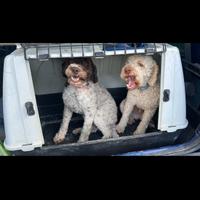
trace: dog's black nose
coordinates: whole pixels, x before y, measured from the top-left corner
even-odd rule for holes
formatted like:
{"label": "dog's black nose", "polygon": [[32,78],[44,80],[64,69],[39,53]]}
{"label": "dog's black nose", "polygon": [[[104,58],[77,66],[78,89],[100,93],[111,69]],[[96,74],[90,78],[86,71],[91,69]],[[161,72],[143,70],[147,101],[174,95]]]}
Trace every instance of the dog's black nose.
{"label": "dog's black nose", "polygon": [[78,74],[79,73],[79,69],[75,67],[73,67],[71,68],[73,73]]}
{"label": "dog's black nose", "polygon": [[131,73],[131,69],[129,68],[125,68],[125,70],[124,70],[126,74],[130,74]]}

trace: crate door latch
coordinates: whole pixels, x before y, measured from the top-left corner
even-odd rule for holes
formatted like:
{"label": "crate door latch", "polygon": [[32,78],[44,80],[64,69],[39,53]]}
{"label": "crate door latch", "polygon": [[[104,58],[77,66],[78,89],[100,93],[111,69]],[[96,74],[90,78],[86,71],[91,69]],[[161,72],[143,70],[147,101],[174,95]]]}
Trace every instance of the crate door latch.
{"label": "crate door latch", "polygon": [[33,103],[31,102],[26,102],[25,105],[27,112],[28,116],[33,116],[35,113],[34,106],[33,108]]}
{"label": "crate door latch", "polygon": [[163,93],[163,100],[164,102],[168,102],[170,99],[170,90],[169,89],[165,89]]}

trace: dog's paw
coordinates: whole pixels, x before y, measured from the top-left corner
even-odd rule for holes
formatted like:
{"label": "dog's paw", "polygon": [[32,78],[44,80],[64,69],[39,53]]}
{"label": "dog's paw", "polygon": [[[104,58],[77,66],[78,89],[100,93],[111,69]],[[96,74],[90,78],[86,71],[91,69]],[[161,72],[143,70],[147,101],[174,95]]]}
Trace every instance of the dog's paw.
{"label": "dog's paw", "polygon": [[100,139],[109,139],[113,137],[110,135],[105,135]]}
{"label": "dog's paw", "polygon": [[116,130],[118,134],[122,134],[124,131],[126,129],[119,124],[116,126]]}
{"label": "dog's paw", "polygon": [[118,132],[114,132],[112,136],[112,138],[119,138],[120,136],[116,133]]}
{"label": "dog's paw", "polygon": [[144,134],[144,131],[137,130],[132,134],[135,135],[140,135]]}
{"label": "dog's paw", "polygon": [[57,144],[58,144],[64,141],[65,137],[65,134],[61,133],[57,133],[53,139],[54,143]]}
{"label": "dog's paw", "polygon": [[84,135],[84,136],[81,135],[78,141],[78,143],[80,143],[87,142],[89,139],[89,137]]}

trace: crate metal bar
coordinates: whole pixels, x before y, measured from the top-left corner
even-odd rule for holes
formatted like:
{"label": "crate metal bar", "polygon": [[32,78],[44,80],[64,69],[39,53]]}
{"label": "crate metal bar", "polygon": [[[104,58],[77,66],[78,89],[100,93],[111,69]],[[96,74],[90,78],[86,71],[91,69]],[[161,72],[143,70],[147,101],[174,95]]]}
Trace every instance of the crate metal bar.
{"label": "crate metal bar", "polygon": [[84,57],[84,45],[85,44],[81,43],[81,49],[82,57]]}
{"label": "crate metal bar", "polygon": [[62,59],[62,54],[61,43],[59,46],[59,50],[60,56]]}
{"label": "crate metal bar", "polygon": [[155,44],[154,42],[154,49],[155,47],[154,52],[157,52],[156,42]]}
{"label": "crate metal bar", "polygon": [[136,51],[137,47],[136,43],[134,43],[134,46],[135,54],[137,54],[137,49]]}
{"label": "crate metal bar", "polygon": [[48,56],[50,59],[50,45],[48,43]]}
{"label": "crate metal bar", "polygon": [[29,60],[27,58],[26,50],[27,52],[26,47],[24,47],[24,54],[25,60]]}
{"label": "crate metal bar", "polygon": [[70,46],[71,52],[71,57],[73,57],[73,53],[72,42]]}
{"label": "crate metal bar", "polygon": [[38,52],[39,48],[36,48],[36,59],[38,59],[39,55],[39,50]]}

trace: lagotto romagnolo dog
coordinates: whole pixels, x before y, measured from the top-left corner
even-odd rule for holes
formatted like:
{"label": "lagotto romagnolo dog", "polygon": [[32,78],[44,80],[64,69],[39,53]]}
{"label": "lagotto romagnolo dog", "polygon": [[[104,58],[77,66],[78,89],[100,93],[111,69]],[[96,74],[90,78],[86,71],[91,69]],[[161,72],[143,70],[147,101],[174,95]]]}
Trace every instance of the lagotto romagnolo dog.
{"label": "lagotto romagnolo dog", "polygon": [[160,90],[158,78],[159,67],[153,57],[145,55],[135,55],[129,57],[126,62],[124,68],[123,66],[120,77],[127,83],[127,87],[128,91],[126,99],[121,102],[120,108],[122,112],[122,117],[120,121],[116,127],[117,133],[123,133],[126,127],[128,122],[130,123],[134,122],[134,119],[142,119],[138,126],[136,130],[133,134],[136,135],[140,134],[144,134],[148,126],[158,107],[159,103],[159,96]]}
{"label": "lagotto romagnolo dog", "polygon": [[104,139],[114,137],[119,137],[116,131],[117,113],[117,108],[116,104],[114,100],[110,94],[106,89],[99,85],[97,75],[97,70],[91,58],[75,58],[73,59],[66,59],[66,60],[63,66],[63,72],[67,79],[67,84],[64,90],[63,95],[64,107],[63,120],[60,128],[58,132],[54,137],[54,141],[56,144],[60,143],[64,140],[66,135],[68,131],[68,128],[73,112],[75,113],[82,114],[84,118],[83,128],[77,129],[73,133],[81,133],[80,137],[78,142],[83,142],[88,141],[91,132],[99,129],[102,133]]}

